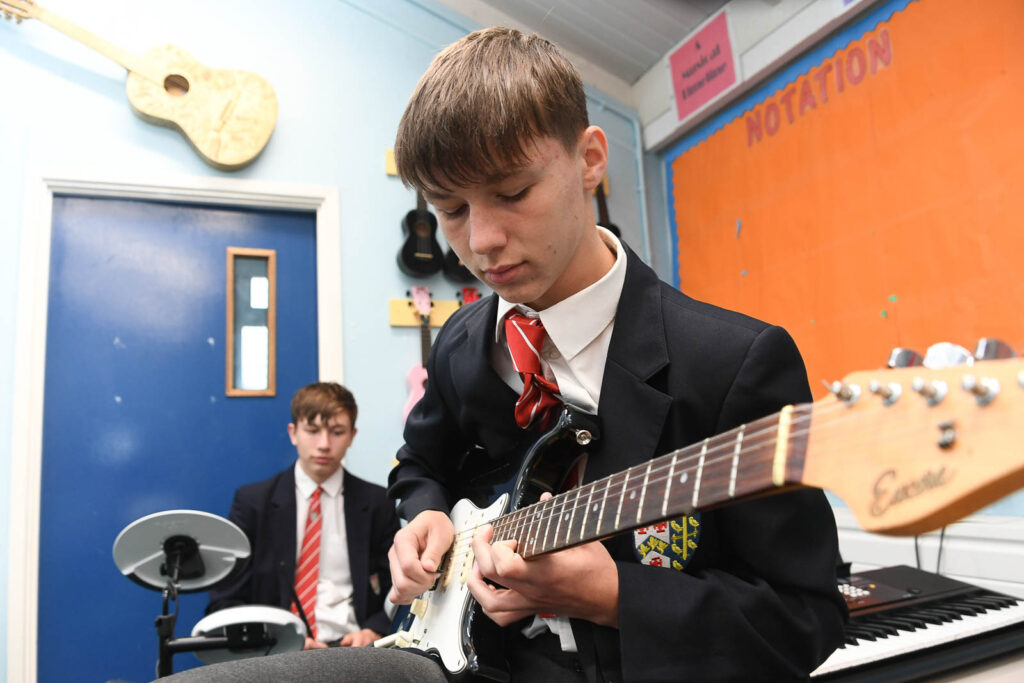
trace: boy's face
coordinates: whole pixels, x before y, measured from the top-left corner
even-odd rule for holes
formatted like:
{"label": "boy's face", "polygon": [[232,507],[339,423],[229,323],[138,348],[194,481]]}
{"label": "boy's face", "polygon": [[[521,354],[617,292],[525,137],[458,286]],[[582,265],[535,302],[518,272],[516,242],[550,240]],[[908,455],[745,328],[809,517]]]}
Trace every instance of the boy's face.
{"label": "boy's face", "polygon": [[603,176],[607,155],[606,141],[600,129],[592,126],[582,134],[576,149],[570,152],[554,138],[540,138],[527,147],[530,157],[525,165],[504,176],[454,190],[424,191],[425,195],[437,209],[439,224],[449,244],[475,275],[505,299],[514,303],[524,303],[539,311],[549,307],[595,281],[602,275],[604,265],[583,257],[587,252],[580,244],[600,239],[595,231],[590,193]]}
{"label": "boy's face", "polygon": [[296,447],[300,467],[312,479],[321,483],[337,471],[356,433],[356,429],[352,426],[350,417],[347,411],[340,411],[325,422],[317,415],[311,422],[303,417],[297,425],[289,422],[288,433],[292,444]]}

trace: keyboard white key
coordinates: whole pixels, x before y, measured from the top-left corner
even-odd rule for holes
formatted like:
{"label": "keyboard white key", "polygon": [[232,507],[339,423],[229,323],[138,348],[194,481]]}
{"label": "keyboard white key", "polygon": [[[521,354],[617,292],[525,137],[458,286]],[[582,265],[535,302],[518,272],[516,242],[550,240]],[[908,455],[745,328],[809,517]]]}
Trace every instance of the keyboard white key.
{"label": "keyboard white key", "polygon": [[871,641],[858,639],[858,645],[848,645],[837,650],[810,675],[814,677],[869,664],[874,662],[984,634],[1003,627],[1024,622],[1024,604],[1018,604],[999,609],[990,609],[978,615],[963,615],[961,619],[936,625],[931,624],[913,631],[900,630],[897,634]]}

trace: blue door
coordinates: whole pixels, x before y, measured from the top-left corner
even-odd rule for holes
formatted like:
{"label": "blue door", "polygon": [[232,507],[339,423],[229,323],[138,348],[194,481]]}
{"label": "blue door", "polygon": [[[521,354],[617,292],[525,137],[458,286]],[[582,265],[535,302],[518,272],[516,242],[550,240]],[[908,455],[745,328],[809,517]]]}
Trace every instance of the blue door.
{"label": "blue door", "polygon": [[[153,619],[161,612],[161,593],[140,587],[121,575],[112,559],[112,543],[122,528],[142,516],[169,509],[196,509],[227,516],[235,487],[265,478],[294,462],[294,451],[286,435],[291,394],[299,387],[318,378],[315,216],[307,213],[206,207],[130,200],[58,197],[54,201],[47,334],[40,533],[38,681],[46,683],[153,680],[159,647]],[[277,250],[277,396],[225,398],[226,250],[228,246]],[[207,593],[182,595],[176,636],[185,636],[203,615]],[[193,654],[175,656],[175,672],[200,664]]]}

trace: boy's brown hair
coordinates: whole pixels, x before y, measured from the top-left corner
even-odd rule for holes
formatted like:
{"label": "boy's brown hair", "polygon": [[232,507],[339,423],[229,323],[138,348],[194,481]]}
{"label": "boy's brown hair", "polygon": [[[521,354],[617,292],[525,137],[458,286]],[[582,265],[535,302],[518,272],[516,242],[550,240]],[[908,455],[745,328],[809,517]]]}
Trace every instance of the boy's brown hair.
{"label": "boy's brown hair", "polygon": [[496,27],[476,31],[444,49],[433,61],[415,89],[400,122],[395,145],[395,162],[402,181],[419,189],[448,190],[493,179],[518,168],[527,161],[531,139],[550,137],[559,140],[568,152],[574,150],[581,132],[589,125],[584,91],[579,73],[552,43],[536,35],[525,35],[514,29]]}
{"label": "boy's brown hair", "polygon": [[303,387],[296,392],[291,401],[291,409],[292,423],[297,426],[304,420],[311,424],[319,415],[321,423],[325,423],[340,412],[344,411],[349,414],[352,426],[355,426],[358,409],[354,396],[346,387],[334,382],[316,382]]}

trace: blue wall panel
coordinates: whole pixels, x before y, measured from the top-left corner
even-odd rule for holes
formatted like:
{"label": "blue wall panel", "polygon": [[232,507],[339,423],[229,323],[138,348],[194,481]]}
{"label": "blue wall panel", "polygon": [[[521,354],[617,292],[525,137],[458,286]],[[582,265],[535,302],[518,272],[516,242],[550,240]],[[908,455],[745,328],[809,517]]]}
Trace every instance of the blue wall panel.
{"label": "blue wall panel", "polygon": [[[119,531],[138,517],[167,509],[197,509],[227,516],[234,488],[278,472],[295,458],[286,433],[291,395],[299,386],[317,379],[315,223],[311,214],[207,208],[123,200],[60,198],[55,202],[48,328],[42,485],[39,620],[39,681],[151,680],[157,655],[157,636],[152,622],[160,610],[160,596],[123,578],[112,561],[111,546]],[[277,250],[278,396],[225,398],[225,250],[228,245]],[[184,595],[176,635],[187,635],[206,607],[207,594]],[[191,654],[176,656],[175,670],[199,663]]]}

